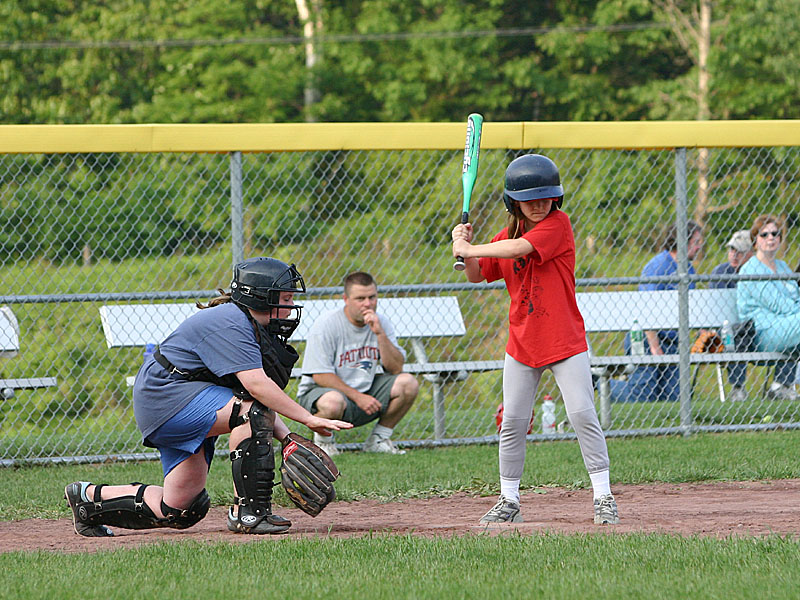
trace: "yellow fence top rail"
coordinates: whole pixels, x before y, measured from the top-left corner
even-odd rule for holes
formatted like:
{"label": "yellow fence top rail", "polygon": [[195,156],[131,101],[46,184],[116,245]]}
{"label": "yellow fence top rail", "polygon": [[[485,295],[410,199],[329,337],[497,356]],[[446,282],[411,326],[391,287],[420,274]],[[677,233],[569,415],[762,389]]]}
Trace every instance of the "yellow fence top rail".
{"label": "yellow fence top rail", "polygon": [[[0,125],[0,153],[167,152],[260,152],[338,150],[450,150],[463,148],[466,128],[466,117],[464,123],[334,123],[294,124],[168,124],[116,125]],[[503,148],[529,150],[553,148],[636,149],[690,147],[800,146],[800,120],[755,120],[751,121],[653,121],[615,122],[484,122],[481,148]]]}

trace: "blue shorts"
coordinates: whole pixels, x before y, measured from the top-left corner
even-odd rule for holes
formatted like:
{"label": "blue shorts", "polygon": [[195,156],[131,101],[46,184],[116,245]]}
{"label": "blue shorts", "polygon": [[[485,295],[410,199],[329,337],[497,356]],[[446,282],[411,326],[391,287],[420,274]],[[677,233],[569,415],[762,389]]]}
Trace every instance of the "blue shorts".
{"label": "blue shorts", "polygon": [[186,459],[204,449],[206,461],[210,468],[214,452],[216,437],[208,437],[208,433],[216,422],[216,412],[227,404],[233,396],[232,392],[229,388],[213,385],[206,388],[191,400],[183,409],[148,436],[148,442],[159,449],[164,477]]}

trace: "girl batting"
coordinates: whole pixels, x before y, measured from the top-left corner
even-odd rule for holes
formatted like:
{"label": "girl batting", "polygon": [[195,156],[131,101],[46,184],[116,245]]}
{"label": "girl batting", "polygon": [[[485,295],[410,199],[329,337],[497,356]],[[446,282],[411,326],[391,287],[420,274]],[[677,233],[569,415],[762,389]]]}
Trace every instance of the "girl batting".
{"label": "girl batting", "polygon": [[498,233],[489,244],[472,245],[473,229],[470,223],[457,225],[452,232],[453,256],[463,256],[466,264],[465,272],[470,282],[504,280],[511,299],[509,332],[503,374],[503,395],[504,411],[499,443],[500,495],[498,502],[481,518],[480,523],[521,522],[519,487],[524,465],[527,431],[539,382],[545,369],[551,369],[564,400],[569,420],[577,434],[583,458],[591,480],[594,498],[594,523],[615,524],[619,522],[617,506],[610,489],[607,445],[596,412],[584,323],[575,299],[575,246],[570,219],[560,208],[564,195],[557,166],[546,156],[531,154],[519,157],[510,163],[505,174],[504,202],[509,215],[508,226]]}

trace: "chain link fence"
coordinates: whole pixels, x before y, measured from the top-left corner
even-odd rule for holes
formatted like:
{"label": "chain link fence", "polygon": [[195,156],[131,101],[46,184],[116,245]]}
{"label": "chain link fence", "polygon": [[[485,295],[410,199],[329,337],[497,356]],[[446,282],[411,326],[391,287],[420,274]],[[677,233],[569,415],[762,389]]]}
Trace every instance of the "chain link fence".
{"label": "chain link fence", "polygon": [[[502,361],[506,339],[508,298],[502,285],[469,285],[451,268],[450,231],[460,216],[462,150],[443,150],[317,150],[266,153],[110,152],[0,154],[0,277],[5,319],[1,342],[0,460],[5,464],[143,457],[147,456],[133,418],[131,389],[126,381],[142,363],[143,347],[108,347],[100,316],[104,305],[136,303],[183,303],[206,300],[230,284],[232,264],[246,257],[265,255],[296,263],[310,289],[308,298],[340,298],[342,278],[352,270],[366,270],[377,278],[382,297],[454,296],[466,327],[463,334],[422,339],[425,358],[404,338],[410,362]],[[736,230],[749,229],[758,213],[773,213],[785,219],[786,231],[778,257],[795,269],[800,255],[795,243],[800,153],[795,146],[696,149],[484,148],[470,214],[478,241],[487,241],[506,224],[502,196],[504,168],[515,156],[535,150],[558,163],[566,193],[563,207],[573,222],[577,251],[576,275],[579,292],[636,290],[645,264],[662,250],[665,228],[691,218],[702,225],[704,244],[692,262],[698,276],[686,280],[701,289],[711,285],[706,275],[728,258],[726,244]],[[771,365],[748,365],[745,386],[747,401],[730,402],[731,385],[723,369],[721,382],[729,401],[720,401],[718,372],[712,364],[680,370],[680,400],[657,395],[608,407],[604,425],[609,435],[797,426],[800,421],[800,401],[770,398],[763,383],[773,378]],[[501,370],[493,369],[459,373],[457,368],[439,385],[440,399],[431,376],[420,375],[421,392],[413,408],[396,429],[394,438],[409,445],[496,440],[495,413],[501,400]],[[624,330],[590,334],[593,351],[599,355],[623,355]],[[561,438],[571,436],[558,388],[548,372],[541,382],[536,409],[545,393],[554,397]],[[339,434],[338,443],[362,443],[370,427]],[[682,348],[686,353],[698,332],[683,333]],[[631,306],[607,305],[608,313],[629,314]],[[435,399],[443,412],[435,428]],[[532,439],[543,439],[538,419]],[[297,380],[286,390],[294,397]]]}

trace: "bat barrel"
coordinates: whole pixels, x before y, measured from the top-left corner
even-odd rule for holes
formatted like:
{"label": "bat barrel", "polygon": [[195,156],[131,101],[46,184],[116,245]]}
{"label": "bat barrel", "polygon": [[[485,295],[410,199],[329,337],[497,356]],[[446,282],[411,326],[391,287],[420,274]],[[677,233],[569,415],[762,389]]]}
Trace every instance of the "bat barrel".
{"label": "bat barrel", "polygon": [[[467,130],[464,155],[462,166],[462,176],[463,202],[461,220],[461,224],[468,224],[470,201],[477,175],[483,117],[477,113],[471,113],[467,120]],[[466,267],[463,257],[458,256],[453,266],[456,271],[464,271]]]}

